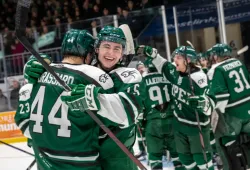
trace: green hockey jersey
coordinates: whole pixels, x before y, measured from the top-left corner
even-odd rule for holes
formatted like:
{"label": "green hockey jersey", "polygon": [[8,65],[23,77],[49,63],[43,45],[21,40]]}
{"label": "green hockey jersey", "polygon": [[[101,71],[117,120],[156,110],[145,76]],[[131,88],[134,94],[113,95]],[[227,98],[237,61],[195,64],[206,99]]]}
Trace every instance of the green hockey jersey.
{"label": "green hockey jersey", "polygon": [[[28,84],[22,87],[20,91],[19,106],[15,116],[15,120],[18,126],[27,137],[31,138],[33,142],[32,144],[38,164],[43,169],[59,169],[86,170],[99,169],[98,159],[99,157],[99,127],[87,113],[75,113],[69,110],[67,105],[61,101],[61,95],[67,95],[67,93],[49,72],[44,72],[35,85]],[[52,64],[51,66],[61,79],[68,84],[94,84],[98,87],[101,87],[103,93],[113,93],[114,84],[110,76],[101,70],[95,67],[86,65]],[[112,108],[102,103],[101,108],[97,113],[103,119],[107,126],[114,126],[115,124],[121,126],[129,126],[128,119],[127,117],[123,115],[119,119],[119,114],[115,113]],[[116,97],[113,101],[117,101]]]}
{"label": "green hockey jersey", "polygon": [[199,68],[192,71],[190,75],[194,89],[194,95],[203,95],[206,99],[206,106],[203,112],[193,109],[188,103],[187,99],[192,93],[191,87],[188,74],[182,74],[176,70],[175,66],[159,55],[152,61],[155,66],[159,72],[163,74],[172,84],[171,97],[173,97],[174,109],[174,115],[176,119],[173,124],[174,128],[179,131],[187,134],[198,133],[198,126],[197,128],[198,123],[195,112],[198,112],[200,123],[202,130],[209,130],[210,124],[210,116],[214,106],[214,101],[211,99],[214,99],[213,95],[209,93],[208,88],[207,77],[205,73]]}
{"label": "green hockey jersey", "polygon": [[[135,138],[135,122],[137,121],[138,115],[142,112],[144,108],[143,103],[143,94],[146,92],[142,90],[141,91],[140,86],[142,79],[141,75],[139,71],[133,68],[127,68],[121,67],[111,71],[109,74],[112,79],[114,83],[114,92],[118,94],[117,97],[119,97],[121,103],[114,103],[113,108],[116,109],[117,113],[123,113],[128,115],[126,116],[131,118],[128,121],[129,126],[123,127],[118,128],[117,126],[110,127],[110,128],[120,141],[125,144],[125,146],[129,147],[133,145]],[[116,152],[115,148],[117,148],[116,144],[115,144],[104,132],[100,134],[100,138],[101,150],[100,149],[101,158],[109,159],[106,154],[113,151],[112,150]],[[123,106],[123,109],[117,108],[117,104]],[[124,152],[120,150],[120,148],[119,151]],[[112,159],[114,158],[109,158]]]}
{"label": "green hockey jersey", "polygon": [[145,109],[145,113],[144,117],[148,119],[161,118],[166,118],[168,103],[170,100],[169,89],[170,91],[170,82],[161,74],[157,72],[151,72],[153,73],[148,73],[143,75],[143,81],[146,86],[146,96],[144,101]]}
{"label": "green hockey jersey", "polygon": [[215,93],[217,101],[216,107],[221,113],[225,113],[237,117],[241,119],[250,119],[250,103],[249,105],[250,97],[250,81],[249,74],[247,69],[239,59],[232,58],[216,64],[214,64],[207,74],[211,82],[211,90]]}

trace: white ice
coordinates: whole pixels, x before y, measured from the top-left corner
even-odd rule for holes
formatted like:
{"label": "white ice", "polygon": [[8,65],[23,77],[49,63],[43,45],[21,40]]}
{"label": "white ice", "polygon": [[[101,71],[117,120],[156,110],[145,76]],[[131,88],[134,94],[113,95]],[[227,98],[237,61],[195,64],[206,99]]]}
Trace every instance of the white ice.
{"label": "white ice", "polygon": [[[31,163],[34,159],[34,157],[27,154],[19,151],[8,146],[1,144],[0,147],[0,170],[26,170]],[[11,144],[17,147],[33,154],[33,150],[28,147],[26,143],[18,143],[14,144]],[[174,170],[174,168],[171,162],[164,161],[164,170]],[[141,162],[146,166],[148,170],[150,170],[150,169],[147,165],[146,161]],[[31,170],[37,170],[36,165],[36,163]]]}

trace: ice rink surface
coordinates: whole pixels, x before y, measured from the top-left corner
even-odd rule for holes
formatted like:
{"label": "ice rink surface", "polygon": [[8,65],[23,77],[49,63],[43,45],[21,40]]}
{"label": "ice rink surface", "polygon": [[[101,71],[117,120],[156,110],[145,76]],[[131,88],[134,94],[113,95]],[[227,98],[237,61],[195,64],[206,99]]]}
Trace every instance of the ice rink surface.
{"label": "ice rink surface", "polygon": [[[26,170],[32,162],[34,159],[34,157],[22,152],[5,145],[1,144],[0,147],[0,170]],[[11,145],[13,145],[28,152],[33,153],[32,149],[28,147],[26,143],[18,143],[14,144]],[[174,168],[171,162],[164,161],[164,170],[174,170]],[[36,165],[36,163],[31,170],[37,170]],[[146,167],[147,165],[146,161],[143,161],[143,163]],[[147,167],[148,170],[151,170],[149,169],[151,168]]]}

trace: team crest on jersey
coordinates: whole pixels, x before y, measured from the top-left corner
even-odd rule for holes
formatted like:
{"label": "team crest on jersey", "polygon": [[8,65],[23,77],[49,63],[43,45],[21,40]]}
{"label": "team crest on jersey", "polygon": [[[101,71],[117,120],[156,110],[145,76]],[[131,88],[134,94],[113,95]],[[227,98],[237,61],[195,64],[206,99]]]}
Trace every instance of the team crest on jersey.
{"label": "team crest on jersey", "polygon": [[174,75],[174,69],[172,69],[171,71],[170,69],[170,74],[173,75]]}
{"label": "team crest on jersey", "polygon": [[19,97],[23,96],[26,97],[26,94],[30,93],[29,92],[29,90],[25,90],[25,91],[20,92]]}
{"label": "team crest on jersey", "polygon": [[165,113],[160,113],[161,118],[166,118],[167,116],[167,114]]}
{"label": "team crest on jersey", "polygon": [[121,76],[124,76],[122,77],[126,78],[130,76],[134,77],[135,78],[134,74],[136,74],[136,71],[130,71],[128,70],[123,72],[122,71]]}
{"label": "team crest on jersey", "polygon": [[182,84],[183,77],[179,76],[177,84],[180,85]]}
{"label": "team crest on jersey", "polygon": [[200,79],[199,81],[198,79],[198,84],[201,85],[206,81],[204,79]]}
{"label": "team crest on jersey", "polygon": [[108,79],[109,75],[105,73],[105,74],[100,75],[99,77],[99,81],[105,83],[106,83],[106,82]]}

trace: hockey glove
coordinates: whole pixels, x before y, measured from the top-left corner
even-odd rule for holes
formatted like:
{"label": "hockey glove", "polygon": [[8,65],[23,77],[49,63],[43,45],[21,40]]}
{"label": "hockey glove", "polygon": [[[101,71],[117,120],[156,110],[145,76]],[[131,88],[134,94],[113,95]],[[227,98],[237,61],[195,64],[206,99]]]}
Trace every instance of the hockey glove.
{"label": "hockey glove", "polygon": [[210,107],[210,103],[209,102],[204,95],[201,95],[197,96],[189,96],[188,99],[189,104],[193,109],[197,109],[199,111],[203,113],[208,111],[209,107]]}
{"label": "hockey glove", "polygon": [[[42,64],[38,62],[36,58],[33,56],[31,56],[29,60],[26,64],[24,70],[24,78],[29,82],[27,83],[35,84],[40,76],[45,72],[45,69]],[[44,59],[49,65],[52,62],[50,57],[48,55],[42,54],[41,53],[41,57],[44,58]]]}
{"label": "hockey glove", "polygon": [[65,102],[69,107],[71,111],[78,112],[82,112],[86,110],[98,111],[100,108],[100,103],[97,97],[98,95],[98,91],[101,89],[93,85],[86,85],[80,84],[78,85],[70,85],[70,86],[72,89],[71,94],[68,96],[61,96],[61,100]]}
{"label": "hockey glove", "polygon": [[190,96],[189,95],[188,100],[190,107],[191,107],[198,110],[203,110],[205,106],[206,101],[204,96]]}
{"label": "hockey glove", "polygon": [[147,57],[152,59],[156,57],[158,53],[157,49],[153,48],[149,46],[147,46],[141,45],[137,47],[136,50],[136,55],[140,56],[141,55],[145,55]]}

